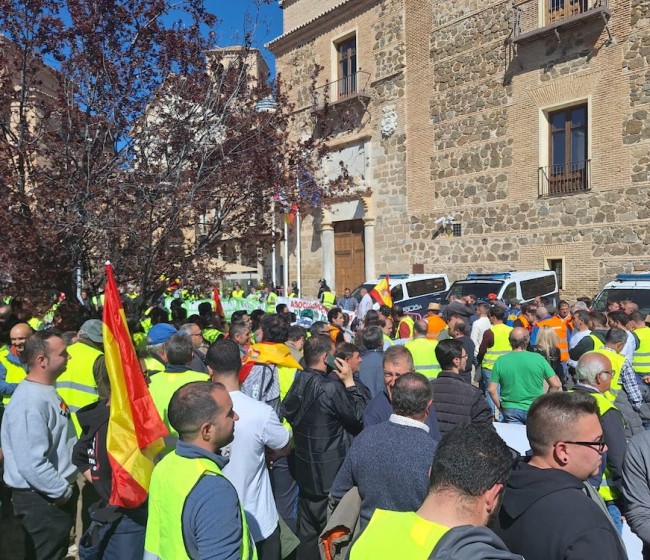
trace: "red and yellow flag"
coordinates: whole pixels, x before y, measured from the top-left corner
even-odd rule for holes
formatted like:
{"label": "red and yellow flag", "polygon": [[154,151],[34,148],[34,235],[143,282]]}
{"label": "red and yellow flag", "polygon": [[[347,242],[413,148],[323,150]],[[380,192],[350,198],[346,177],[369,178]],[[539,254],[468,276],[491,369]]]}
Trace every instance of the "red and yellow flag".
{"label": "red and yellow flag", "polygon": [[387,274],[370,292],[370,296],[380,305],[386,305],[392,308],[393,304],[390,290],[389,281],[389,277]]}
{"label": "red and yellow flag", "polygon": [[132,509],[142,504],[147,498],[150,480],[154,464],[153,459],[164,447],[163,438],[168,432],[155,406],[148,389],[131,340],[123,307],[110,263],[106,263],[107,276],[103,314],[103,332],[105,360],[111,386],[110,411],[107,440],[107,450],[113,475],[110,505]]}
{"label": "red and yellow flag", "polygon": [[225,316],[220,296],[219,288],[214,287],[212,291],[213,309],[219,316],[223,318]]}

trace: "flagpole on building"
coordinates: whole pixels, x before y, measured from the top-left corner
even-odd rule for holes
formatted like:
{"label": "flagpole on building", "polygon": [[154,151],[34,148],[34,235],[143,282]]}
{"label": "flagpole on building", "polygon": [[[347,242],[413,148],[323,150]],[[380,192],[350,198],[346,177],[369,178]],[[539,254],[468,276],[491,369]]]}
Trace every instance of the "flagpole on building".
{"label": "flagpole on building", "polygon": [[271,205],[272,221],[272,234],[273,238],[272,253],[272,283],[274,287],[277,285],[276,264],[276,223],[275,202],[274,198]]}

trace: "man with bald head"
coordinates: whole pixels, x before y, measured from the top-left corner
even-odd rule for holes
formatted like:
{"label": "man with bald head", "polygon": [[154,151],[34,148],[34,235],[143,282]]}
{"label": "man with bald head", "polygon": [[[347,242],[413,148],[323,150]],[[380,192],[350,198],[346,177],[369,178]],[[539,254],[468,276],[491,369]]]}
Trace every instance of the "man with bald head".
{"label": "man with bald head", "polygon": [[544,380],[548,382],[550,391],[558,391],[562,388],[560,380],[544,357],[539,354],[527,351],[530,340],[530,336],[526,328],[516,327],[509,333],[509,341],[513,351],[498,358],[495,363],[490,380],[488,391],[496,407],[503,415],[505,423],[526,424],[528,410],[535,399],[544,393]]}
{"label": "man with bald head", "polygon": [[577,383],[573,390],[588,392],[595,400],[599,409],[599,416],[607,449],[601,469],[597,476],[592,477],[588,480],[599,492],[605,503],[617,529],[621,534],[623,526],[621,515],[623,464],[627,445],[625,435],[623,415],[614,404],[606,398],[605,393],[610,390],[613,376],[612,362],[605,354],[598,352],[588,352],[581,357],[577,364],[576,371]]}
{"label": "man with bald head", "polygon": [[0,354],[0,392],[2,395],[2,404],[0,407],[0,422],[5,407],[8,403],[19,382],[25,378],[26,374],[26,370],[22,362],[21,357],[25,347],[26,342],[33,332],[30,326],[25,323],[19,323],[14,325],[10,332],[10,345],[7,352]]}

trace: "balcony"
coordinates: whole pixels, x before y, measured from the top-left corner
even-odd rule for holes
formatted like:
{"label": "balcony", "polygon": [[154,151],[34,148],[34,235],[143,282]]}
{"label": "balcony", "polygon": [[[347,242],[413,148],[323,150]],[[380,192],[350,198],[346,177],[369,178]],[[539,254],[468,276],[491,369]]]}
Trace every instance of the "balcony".
{"label": "balcony", "polygon": [[591,184],[590,172],[591,170],[591,160],[582,160],[559,165],[555,165],[538,168],[538,195],[541,197],[570,195],[589,191]]}
{"label": "balcony", "polygon": [[[514,4],[512,18],[513,25],[512,42],[516,44],[521,44],[533,41],[544,36],[554,34],[561,41],[560,31],[592,22],[601,21],[606,28],[611,14],[608,0],[525,0]],[[540,2],[543,2],[543,10],[540,10]]]}
{"label": "balcony", "polygon": [[369,72],[359,71],[332,82],[326,82],[326,84],[314,90],[314,112],[318,112],[322,110],[327,106],[333,106],[339,104],[344,104],[354,101],[358,101],[365,104],[371,99],[369,88],[371,74]]}

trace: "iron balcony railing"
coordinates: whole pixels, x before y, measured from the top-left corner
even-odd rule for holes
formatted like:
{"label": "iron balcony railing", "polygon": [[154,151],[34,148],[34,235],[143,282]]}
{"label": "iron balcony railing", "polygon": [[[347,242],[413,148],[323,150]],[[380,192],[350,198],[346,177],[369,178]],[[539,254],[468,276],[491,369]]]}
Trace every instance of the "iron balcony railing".
{"label": "iron balcony railing", "polygon": [[591,187],[591,160],[582,160],[559,165],[554,165],[538,168],[538,193],[540,197],[546,196],[565,195],[589,191]]}
{"label": "iron balcony railing", "polygon": [[[526,0],[514,4],[512,18],[512,37],[515,42],[545,29],[551,30],[574,21],[581,21],[590,16],[598,17],[601,12],[603,17],[609,18],[609,0]],[[540,10],[540,2],[542,2],[543,10]]]}
{"label": "iron balcony railing", "polygon": [[314,90],[315,97],[314,104],[318,109],[326,105],[343,101],[353,98],[370,98],[369,85],[371,76],[369,72],[362,71],[358,71],[332,82],[328,82],[324,85]]}

